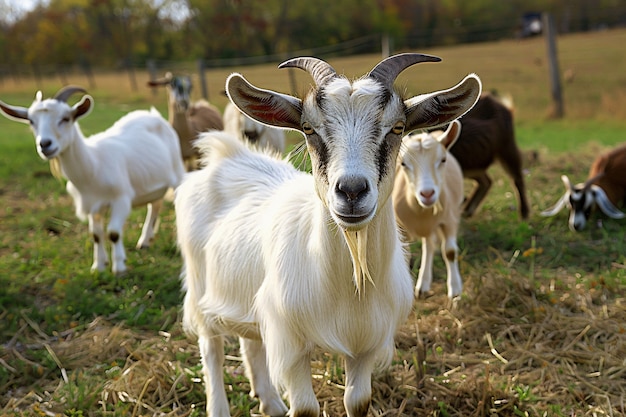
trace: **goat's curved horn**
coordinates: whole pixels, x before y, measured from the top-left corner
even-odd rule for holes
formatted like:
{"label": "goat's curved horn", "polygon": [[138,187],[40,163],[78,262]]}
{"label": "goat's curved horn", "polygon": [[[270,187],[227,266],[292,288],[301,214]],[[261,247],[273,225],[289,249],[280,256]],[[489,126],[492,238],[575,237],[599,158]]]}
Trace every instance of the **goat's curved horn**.
{"label": "goat's curved horn", "polygon": [[330,64],[317,58],[311,57],[300,57],[291,59],[280,64],[278,68],[286,68],[290,67],[302,69],[308,72],[314,80],[317,86],[321,86],[329,82],[329,81],[337,76],[336,72]]}
{"label": "goat's curved horn", "polygon": [[83,93],[87,93],[87,91],[81,87],[75,86],[70,86],[72,85],[64,87],[62,89],[57,92],[53,98],[57,100],[58,101],[66,102],[69,97],[75,93],[79,92]]}
{"label": "goat's curved horn", "polygon": [[593,177],[586,180],[583,185],[583,190],[587,190],[592,186],[594,182],[603,176],[604,176],[604,172],[601,172]]}
{"label": "goat's curved horn", "polygon": [[412,65],[422,62],[438,62],[442,60],[439,57],[430,55],[414,53],[405,53],[392,56],[385,59],[375,66],[367,75],[371,77],[385,85],[387,88],[391,89],[396,78],[403,70]]}

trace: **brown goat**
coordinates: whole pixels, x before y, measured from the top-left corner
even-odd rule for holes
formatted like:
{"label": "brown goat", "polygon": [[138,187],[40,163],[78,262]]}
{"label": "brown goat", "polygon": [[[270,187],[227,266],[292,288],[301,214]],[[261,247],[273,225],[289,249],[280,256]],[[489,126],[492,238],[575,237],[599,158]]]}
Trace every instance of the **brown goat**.
{"label": "brown goat", "polygon": [[148,85],[152,87],[165,86],[168,92],[168,120],[178,134],[182,156],[187,172],[196,168],[199,155],[198,151],[193,145],[199,134],[208,130],[222,130],[224,126],[221,114],[217,108],[203,99],[191,103],[190,99],[192,87],[191,78],[187,76],[173,76],[169,71],[163,78],[149,81]]}
{"label": "brown goat", "polygon": [[590,169],[587,180],[583,183],[572,186],[569,179],[565,174],[561,177],[566,190],[564,194],[555,205],[541,213],[544,216],[552,216],[558,213],[563,207],[568,207],[570,211],[568,226],[573,231],[579,231],[583,229],[593,209],[596,205],[603,213],[612,218],[619,219],[626,217],[617,207],[626,203],[626,145],[622,145],[597,157]]}
{"label": "brown goat", "polygon": [[471,217],[488,192],[492,182],[487,172],[490,165],[497,159],[513,180],[517,191],[520,215],[526,220],[530,211],[526,196],[525,185],[522,170],[522,157],[515,140],[512,104],[490,93],[484,93],[480,98],[475,107],[460,119],[462,127],[459,139],[449,150],[462,167],[464,177],[475,180],[477,184],[464,204],[464,217]]}

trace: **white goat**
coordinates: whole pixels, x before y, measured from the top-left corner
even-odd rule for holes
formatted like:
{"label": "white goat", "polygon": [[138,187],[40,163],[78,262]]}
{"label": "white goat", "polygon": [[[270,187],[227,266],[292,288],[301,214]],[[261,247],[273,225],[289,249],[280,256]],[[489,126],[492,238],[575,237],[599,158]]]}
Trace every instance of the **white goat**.
{"label": "white goat", "polygon": [[260,149],[268,148],[282,154],[285,150],[286,139],[284,130],[260,123],[244,114],[233,104],[229,101],[224,110],[224,130],[239,137],[241,139]]}
{"label": "white goat", "polygon": [[445,132],[437,131],[429,133],[411,134],[404,137],[399,159],[393,194],[394,208],[398,223],[409,241],[422,240],[422,250],[421,261],[416,288],[416,296],[430,291],[433,275],[433,262],[436,249],[437,239],[441,239],[442,245],[441,249],[447,272],[448,297],[453,298],[462,292],[462,282],[458,262],[457,233],[462,213],[463,195],[463,174],[459,164],[449,150],[459,136],[462,125],[457,121],[453,121]]}
{"label": "white goat", "polygon": [[169,71],[163,78],[149,81],[148,85],[152,87],[165,86],[168,93],[168,119],[178,135],[182,157],[184,161],[186,170],[190,171],[197,168],[198,151],[193,145],[199,134],[208,130],[220,130],[224,128],[222,116],[217,108],[207,101],[202,99],[191,103],[192,82],[190,76],[174,76]]}
{"label": "white goat", "polygon": [[315,346],[346,357],[346,388],[344,402],[349,417],[366,417],[371,399],[371,376],[376,364],[386,365],[393,355],[395,330],[406,318],[412,306],[413,286],[390,199],[395,175],[395,164],[404,131],[446,124],[464,114],[476,101],[481,90],[479,78],[472,74],[454,88],[426,95],[418,102],[407,102],[392,86],[398,74],[412,64],[441,59],[419,54],[400,54],[382,61],[367,75],[353,82],[337,74],[328,63],[314,58],[295,58],[280,64],[280,68],[294,67],[306,70],[314,77],[316,87],[302,99],[252,86],[240,74],[232,74],[225,83],[229,98],[245,113],[260,122],[304,133],[312,165],[312,176],[296,170],[291,164],[247,148],[241,141],[223,132],[204,134],[201,143],[205,157],[205,168],[189,175],[177,191],[175,202],[179,243],[185,264],[183,323],[188,332],[198,335],[206,386],[208,416],[229,416],[229,408],[223,385],[223,334],[239,335],[253,395],[259,396],[261,413],[276,416],[288,412],[275,386],[285,388],[290,405],[289,416],[317,417],[321,411],[311,384],[310,356]]}
{"label": "white goat", "polygon": [[67,105],[67,99],[75,92],[87,92],[79,87],[68,86],[60,90],[53,98],[43,100],[41,92],[37,93],[35,100],[29,108],[8,105],[0,101],[0,111],[10,119],[30,124],[34,134],[38,152],[42,159],[50,160],[52,172],[68,179],[66,187],[75,202],[76,215],[82,220],[88,219],[90,232],[94,240],[94,259],[92,270],[103,271],[109,261],[105,246],[104,215],[110,209],[110,220],[105,231],[112,244],[112,271],[118,275],[126,271],[122,233],[124,224],[133,207],[147,205],[147,214],[137,248],[149,247],[164,195],[169,188],[174,188],[182,181],[184,173],[176,132],[156,110],[146,111],[134,111],[124,116],[107,130],[85,139],[76,120],[88,114],[92,107],[93,99],[87,94],[74,106]]}
{"label": "white goat", "polygon": [[626,218],[626,214],[621,211],[616,207],[626,203],[626,145],[622,145],[606,153],[599,155],[592,164],[586,181],[573,186],[566,175],[561,176],[566,191],[554,206],[540,213],[544,216],[554,216],[565,207],[570,210],[568,224],[570,230],[575,231],[583,230],[593,210],[597,207],[606,215],[614,219]]}

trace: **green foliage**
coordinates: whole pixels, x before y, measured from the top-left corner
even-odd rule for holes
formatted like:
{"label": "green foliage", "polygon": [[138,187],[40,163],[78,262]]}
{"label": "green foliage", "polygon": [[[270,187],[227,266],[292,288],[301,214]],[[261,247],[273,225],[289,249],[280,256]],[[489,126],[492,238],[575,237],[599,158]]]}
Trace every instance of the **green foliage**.
{"label": "green foliage", "polygon": [[583,2],[565,2],[558,0],[522,2],[505,2],[490,0],[470,1],[451,1],[357,0],[302,2],[275,0],[238,2],[223,0],[111,0],[105,1],[53,0],[39,3],[37,8],[23,15],[15,15],[10,2],[0,3],[0,45],[5,52],[4,63],[36,67],[35,71],[48,71],[55,66],[78,66],[95,65],[111,68],[145,62],[150,59],[165,61],[246,57],[281,54],[345,43],[350,52],[374,52],[380,50],[380,35],[390,35],[397,49],[427,47],[515,38],[519,32],[523,14],[529,11],[549,11],[555,15],[556,22],[565,21],[564,27],[573,32],[621,24],[624,7],[613,0],[597,0],[592,10]]}

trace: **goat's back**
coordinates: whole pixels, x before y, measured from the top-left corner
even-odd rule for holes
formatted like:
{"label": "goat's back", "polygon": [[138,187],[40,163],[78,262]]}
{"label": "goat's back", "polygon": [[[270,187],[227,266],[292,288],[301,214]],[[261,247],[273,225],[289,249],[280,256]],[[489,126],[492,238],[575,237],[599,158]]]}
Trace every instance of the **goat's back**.
{"label": "goat's back", "polygon": [[458,141],[451,147],[450,151],[456,158],[464,171],[483,170],[487,168],[497,159],[501,160],[505,165],[517,165],[516,161],[521,158],[515,139],[513,117],[512,111],[497,98],[489,94],[483,94],[473,109],[460,119],[462,127]]}
{"label": "goat's back", "polygon": [[192,131],[200,133],[209,130],[224,130],[223,118],[219,110],[214,106],[205,100],[199,100],[191,105],[188,111],[188,116],[192,129]]}
{"label": "goat's back", "polygon": [[110,170],[114,165],[116,170],[130,170],[139,178],[145,178],[146,183],[151,178],[157,178],[163,176],[170,178],[170,186],[177,186],[182,180],[184,169],[180,160],[180,147],[177,134],[170,124],[154,109],[150,111],[138,110],[126,114],[105,131],[93,135],[84,142],[90,147],[97,149],[100,160],[103,161],[103,169]]}
{"label": "goat's back", "polygon": [[588,178],[592,178],[603,172],[605,174],[593,182],[601,187],[605,192],[614,205],[626,204],[626,145],[621,145],[595,159],[590,169]]}

